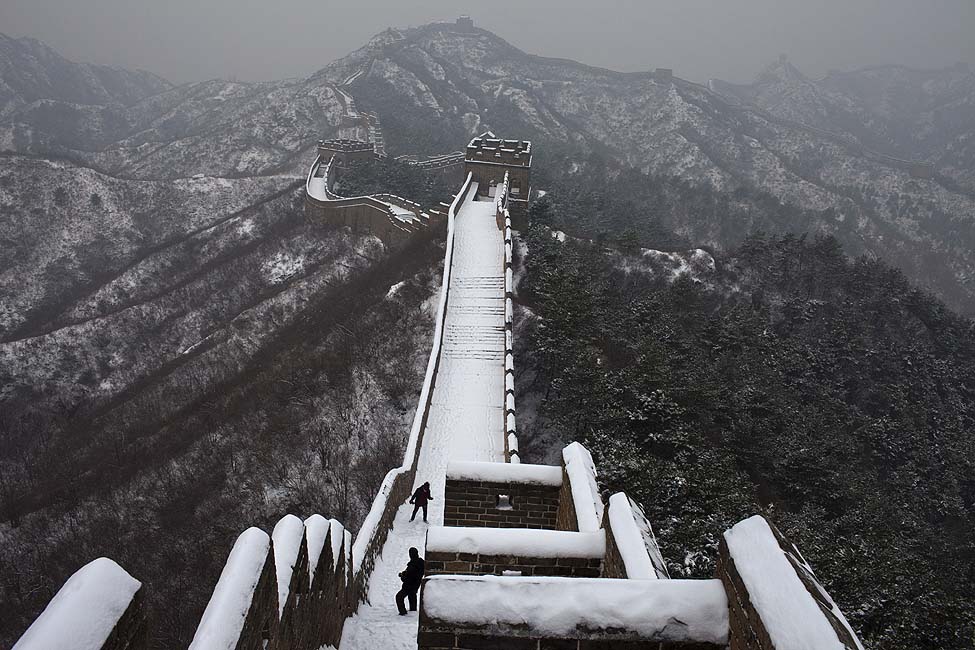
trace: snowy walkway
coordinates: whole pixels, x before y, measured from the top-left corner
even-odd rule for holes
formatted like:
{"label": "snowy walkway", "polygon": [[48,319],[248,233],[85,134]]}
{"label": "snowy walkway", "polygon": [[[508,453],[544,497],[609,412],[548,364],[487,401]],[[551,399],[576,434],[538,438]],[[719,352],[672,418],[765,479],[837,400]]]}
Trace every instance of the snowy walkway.
{"label": "snowy walkway", "polygon": [[[432,396],[432,407],[418,460],[417,485],[430,481],[434,500],[430,505],[429,520],[431,525],[442,525],[445,470],[449,460],[503,461],[504,327],[504,300],[503,237],[496,225],[494,199],[475,201],[468,199],[456,216],[453,264],[441,362],[437,381]],[[423,553],[427,525],[419,520],[408,522],[413,507],[407,504],[401,507],[371,578],[368,603],[361,605],[356,615],[346,623],[340,648],[346,650],[416,649],[417,613],[401,617],[396,611],[394,596],[401,584],[398,574],[408,563],[408,547],[415,546]]]}

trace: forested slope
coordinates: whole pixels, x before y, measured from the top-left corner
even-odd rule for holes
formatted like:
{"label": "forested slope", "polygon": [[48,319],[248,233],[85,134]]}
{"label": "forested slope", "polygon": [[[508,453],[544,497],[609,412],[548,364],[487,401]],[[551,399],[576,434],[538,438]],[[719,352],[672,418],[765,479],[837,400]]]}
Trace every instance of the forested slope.
{"label": "forested slope", "polygon": [[764,510],[796,541],[870,648],[960,648],[971,642],[975,620],[975,439],[975,335],[972,322],[958,317],[928,294],[911,286],[900,272],[872,258],[848,259],[832,237],[754,235],[712,264],[703,251],[675,270],[656,252],[555,237],[538,224],[526,234],[526,272],[520,284],[520,404],[538,404],[538,417],[522,439],[539,441],[528,455],[544,456],[553,435],[583,441],[597,457],[605,490],[624,489],[644,502],[674,576],[711,576],[720,531],[758,509]]}

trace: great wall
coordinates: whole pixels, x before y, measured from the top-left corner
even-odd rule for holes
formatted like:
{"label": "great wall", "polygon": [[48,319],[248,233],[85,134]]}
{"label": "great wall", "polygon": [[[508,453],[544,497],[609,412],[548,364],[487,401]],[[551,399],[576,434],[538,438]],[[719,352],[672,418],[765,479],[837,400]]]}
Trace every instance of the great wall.
{"label": "great wall", "polygon": [[[340,522],[315,513],[287,514],[270,532],[251,527],[238,536],[189,647],[194,650],[318,649],[375,650],[386,648],[450,649],[697,650],[863,650],[858,638],[797,549],[766,519],[756,514],[721,535],[717,573],[711,580],[671,579],[651,527],[640,505],[621,492],[602,498],[592,457],[579,442],[566,446],[556,467],[520,463],[514,397],[512,215],[524,215],[531,195],[531,143],[485,134],[471,140],[464,153],[444,156],[431,169],[463,165],[464,179],[451,204],[431,215],[403,198],[386,195],[341,198],[333,192],[335,166],[347,158],[382,156],[375,141],[335,140],[322,142],[306,183],[307,217],[369,231],[391,245],[432,224],[446,224],[444,272],[428,364],[401,466],[389,470],[355,538]],[[112,560],[101,557],[75,572],[13,649],[141,650],[148,647],[150,616],[145,603],[145,586]],[[398,616],[392,602],[411,545],[420,549],[428,564],[416,615]],[[434,488],[428,526],[410,521],[412,490],[428,480]],[[361,116],[349,95],[346,109]]]}

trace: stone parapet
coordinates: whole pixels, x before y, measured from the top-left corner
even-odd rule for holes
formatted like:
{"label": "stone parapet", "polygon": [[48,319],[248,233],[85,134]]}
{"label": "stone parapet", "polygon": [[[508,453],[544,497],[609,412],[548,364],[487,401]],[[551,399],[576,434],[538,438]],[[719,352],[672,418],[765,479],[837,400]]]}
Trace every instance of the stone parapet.
{"label": "stone parapet", "polygon": [[488,575],[551,576],[596,578],[600,577],[602,560],[598,558],[563,558],[513,555],[492,555],[476,553],[428,551],[425,558],[428,575],[446,574],[467,575]]}
{"label": "stone parapet", "polygon": [[547,530],[435,527],[428,532],[426,547],[427,575],[441,574],[547,576],[580,577],[592,578],[600,577],[603,557],[605,553],[605,538],[602,533],[579,533]]}
{"label": "stone parapet", "polygon": [[726,646],[728,636],[727,603],[720,581],[715,580],[662,580],[642,581],[575,578],[528,578],[481,576],[434,576],[424,581],[417,642],[419,650],[552,649],[661,650],[717,650]]}
{"label": "stone parapet", "polygon": [[444,525],[453,526],[546,529],[555,529],[559,500],[559,486],[539,485],[446,478],[446,479]]}
{"label": "stone parapet", "polygon": [[99,558],[82,567],[69,578],[44,610],[13,647],[17,650],[43,650],[61,648],[76,650],[141,650],[148,647],[147,613],[143,586],[116,563],[108,558]]}
{"label": "stone parapet", "polygon": [[729,612],[729,647],[733,650],[787,650],[793,647],[793,639],[803,639],[806,647],[826,647],[862,650],[862,646],[840,610],[815,578],[810,567],[779,531],[759,514],[737,524],[724,533],[720,541],[717,574],[727,593]]}

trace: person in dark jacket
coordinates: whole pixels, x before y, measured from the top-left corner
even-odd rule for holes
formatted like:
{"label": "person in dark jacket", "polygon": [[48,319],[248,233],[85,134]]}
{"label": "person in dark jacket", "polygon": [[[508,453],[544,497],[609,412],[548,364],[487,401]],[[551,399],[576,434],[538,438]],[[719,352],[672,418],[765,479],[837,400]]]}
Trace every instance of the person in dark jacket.
{"label": "person in dark jacket", "polygon": [[420,587],[425,570],[425,563],[423,559],[419,557],[418,551],[414,546],[409,549],[410,560],[405,570],[399,574],[402,580],[402,588],[396,595],[396,602],[400,615],[407,615],[407,610],[405,606],[405,598],[409,598],[409,611],[417,611],[417,593]]}
{"label": "person in dark jacket", "polygon": [[424,482],[413,494],[409,502],[415,505],[410,521],[413,521],[419,509],[422,508],[423,512],[423,521],[427,523],[428,502],[433,499],[431,494],[429,482]]}

